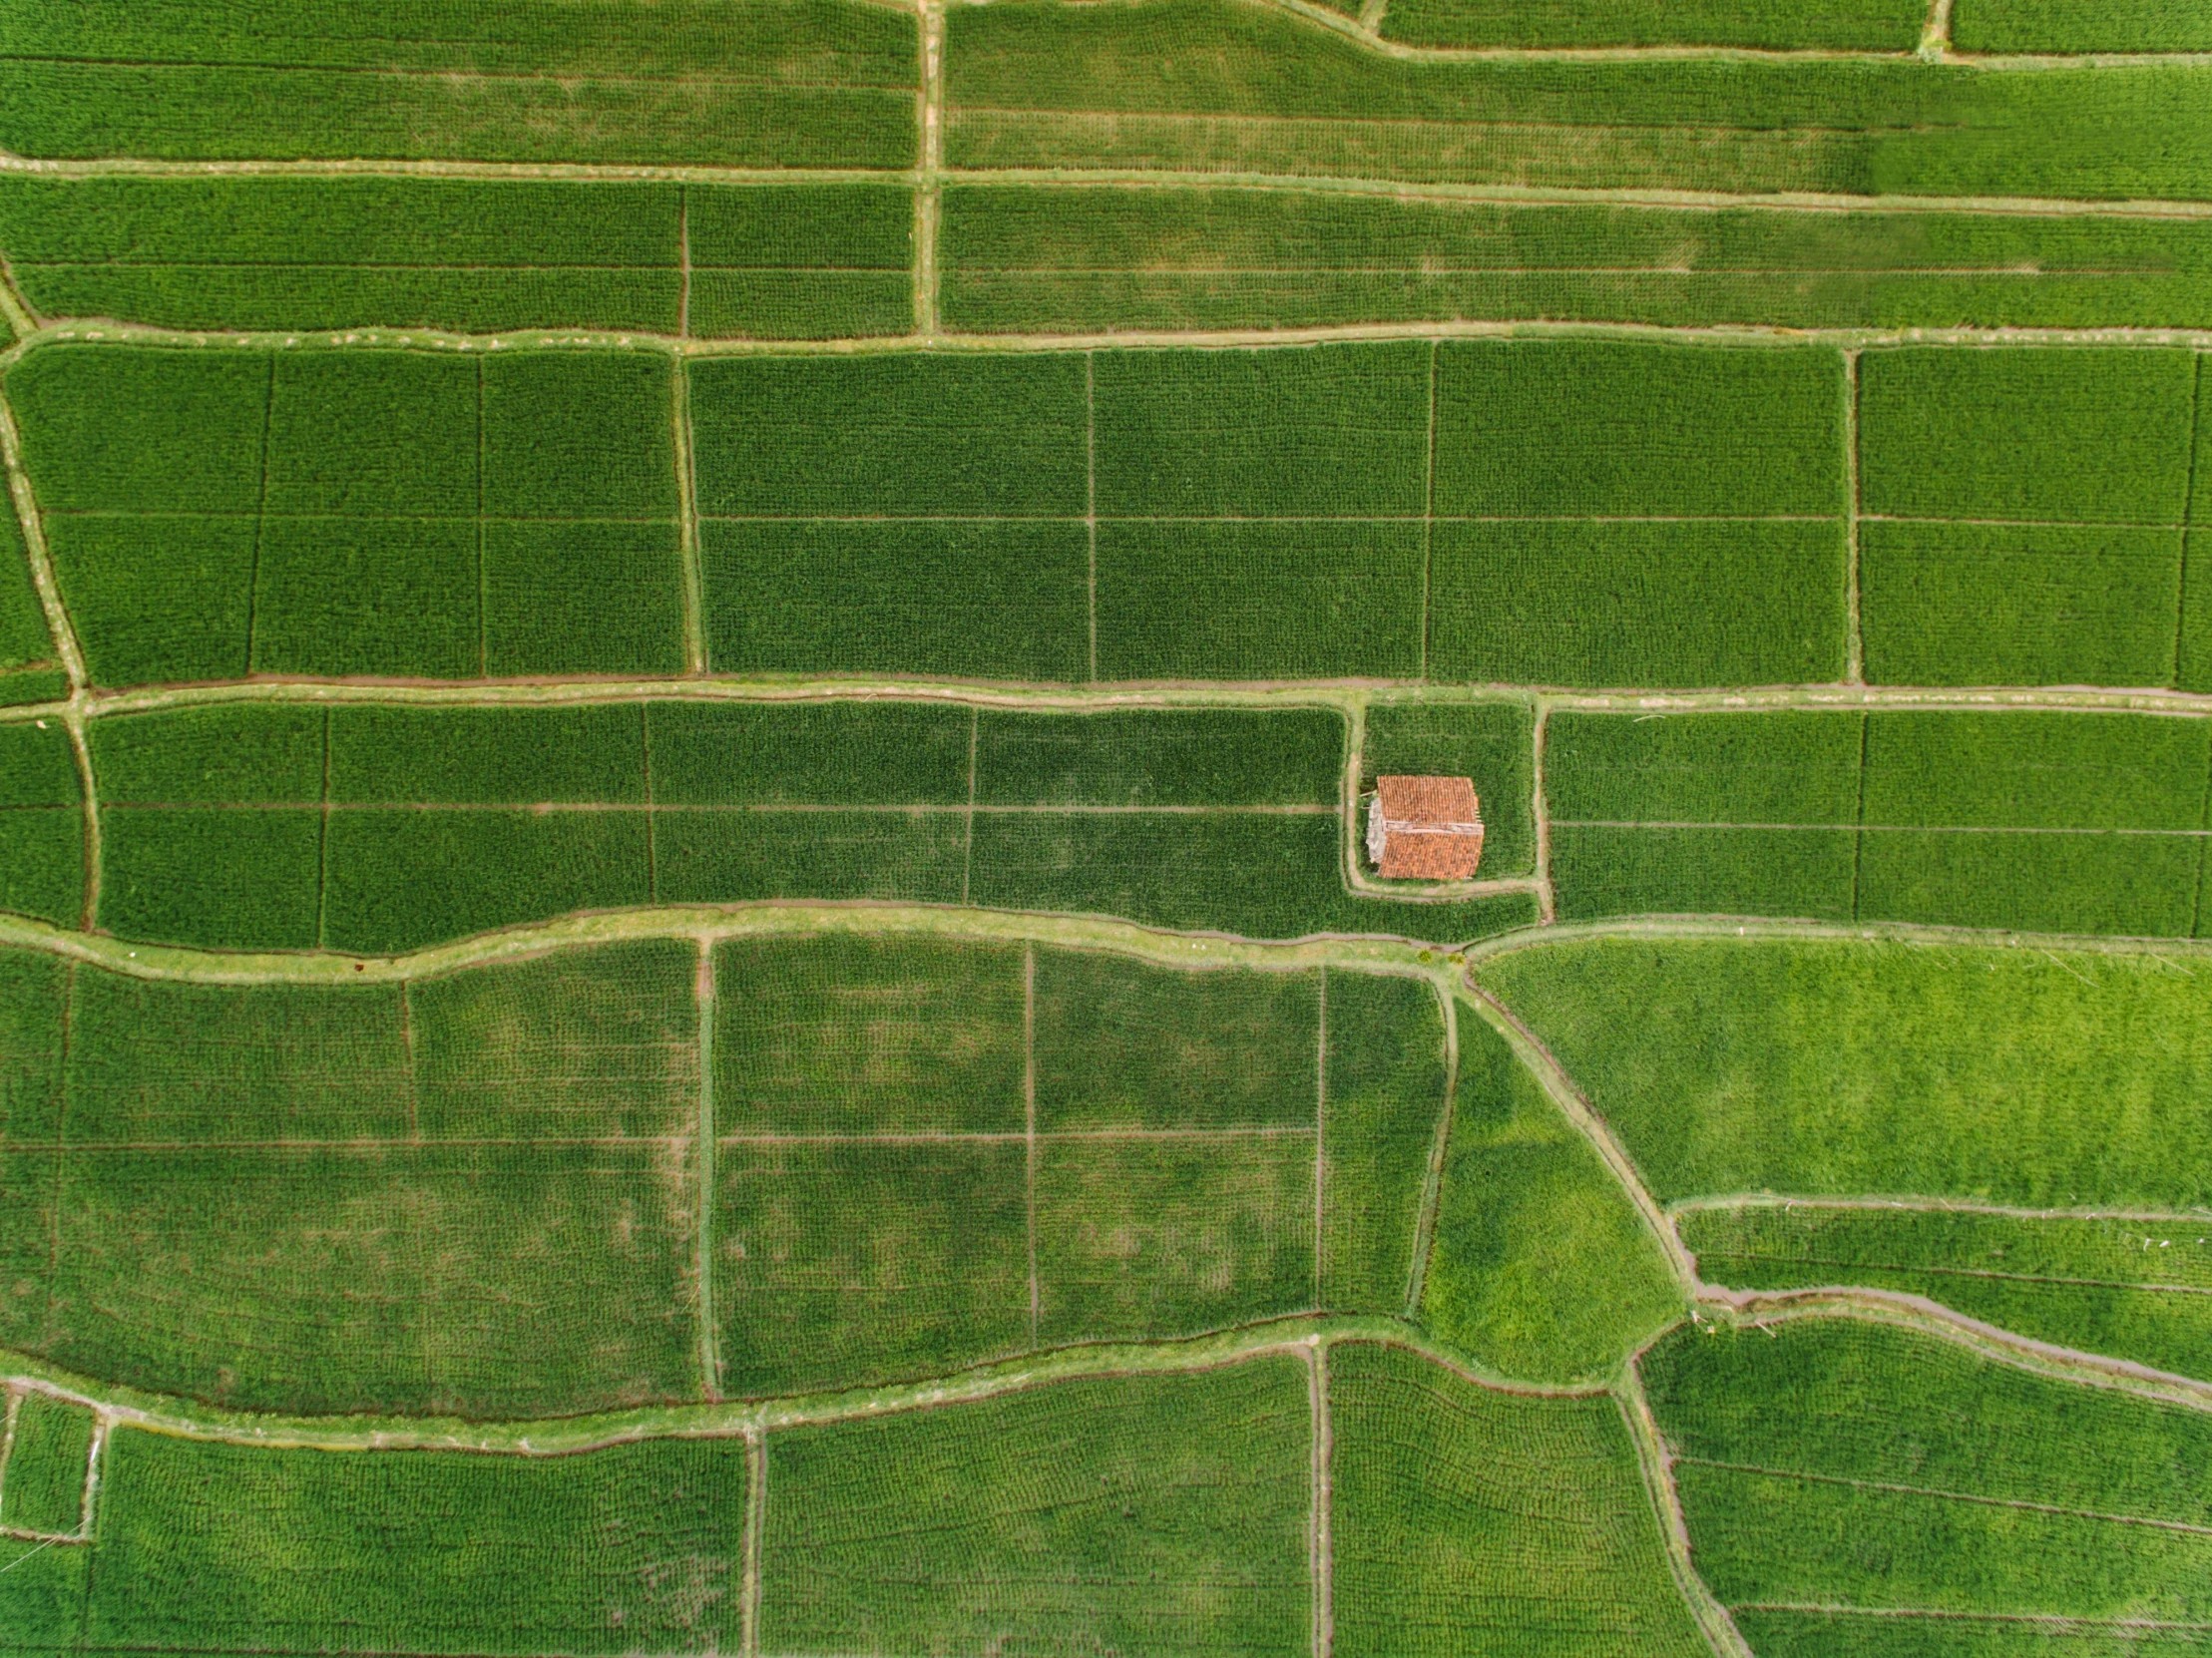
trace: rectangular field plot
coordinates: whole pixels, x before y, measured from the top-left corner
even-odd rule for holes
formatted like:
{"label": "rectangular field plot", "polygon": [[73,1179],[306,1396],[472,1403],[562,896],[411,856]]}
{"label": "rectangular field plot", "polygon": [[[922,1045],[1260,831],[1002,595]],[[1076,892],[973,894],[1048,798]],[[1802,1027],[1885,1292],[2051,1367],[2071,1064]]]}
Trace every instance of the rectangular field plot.
{"label": "rectangular field plot", "polygon": [[1924,1296],[1973,1318],[2057,1346],[2109,1355],[2161,1370],[2206,1379],[2212,1364],[2212,1245],[2196,1219],[2112,1220],[1867,1206],[1752,1205],[1687,1210],[1676,1223],[1706,1282],[1759,1289],[1853,1285]]}
{"label": "rectangular field plot", "polygon": [[2039,1208],[2107,1208],[2179,1213],[2206,1202],[2212,1186],[2194,1149],[2212,1143],[2212,1098],[2202,1080],[2212,1047],[2204,979],[2180,976],[2153,956],[1850,943],[1726,941],[1594,942],[1517,952],[1483,968],[1482,981],[1530,1024],[1602,1112],[1661,1201],[1764,1192],[1848,1198],[1895,1194]]}
{"label": "rectangular field plot", "polygon": [[0,149],[32,157],[135,156],[214,159],[269,156],[895,169],[915,161],[920,57],[913,19],[838,0],[651,10],[600,0],[524,19],[489,15],[463,0],[434,0],[411,13],[399,39],[389,18],[263,11],[241,5],[152,8],[109,0],[59,11],[17,0],[7,8],[6,55],[0,58]]}
{"label": "rectangular field plot", "polygon": [[78,925],[84,902],[86,834],[82,787],[69,737],[60,721],[0,723],[0,909],[63,926]]}
{"label": "rectangular field plot", "polygon": [[1285,1657],[1310,1651],[1311,1432],[1307,1367],[1293,1358],[1267,1357],[1192,1375],[1137,1376],[1057,1383],[986,1400],[768,1435],[759,1632],[763,1652],[828,1655],[875,1648],[887,1651],[1231,1652]]}
{"label": "rectangular field plot", "polygon": [[1329,1349],[1334,1650],[1345,1658],[1394,1658],[1463,1652],[1470,1638],[1500,1637],[1534,1651],[1605,1650],[1668,1658],[1690,1658],[1706,1648],[1670,1576],[1663,1542],[1619,1409],[1607,1395],[1543,1399],[1482,1388],[1404,1350],[1353,1342]]}
{"label": "rectangular field plot", "polygon": [[1674,1473],[1700,1574],[1764,1651],[1852,1651],[1851,1627],[1896,1620],[1923,1631],[1924,1650],[1951,1644],[1937,1632],[1961,1621],[2062,1620],[2067,1632],[2116,1642],[2131,1624],[2202,1626],[2212,1609],[2212,1541],[2203,1486],[2188,1470],[2202,1465],[2208,1439],[2203,1415],[2104,1389],[2078,1387],[1980,1359],[1949,1343],[1889,1327],[1818,1319],[1762,1331],[1683,1327],[1641,1361],[1654,1416],[1675,1456]]}
{"label": "rectangular field plot", "polygon": [[2212,229],[2183,219],[2105,215],[1714,208],[1406,200],[1349,192],[1171,186],[964,184],[946,190],[940,254],[943,314],[970,331],[1243,328],[1387,322],[1543,319],[1677,326],[1912,327],[2202,326],[2212,319],[2203,280],[2212,263]]}
{"label": "rectangular field plot", "polygon": [[1394,1313],[1405,1305],[1424,1179],[1448,1085],[1444,1015],[1435,990],[1421,981],[1337,973],[1326,976],[1325,1036],[1327,1047],[1319,1193],[1321,1247],[1317,1303],[1330,1310]]}
{"label": "rectangular field plot", "polygon": [[1387,774],[1466,775],[1474,784],[1487,830],[1480,873],[1484,878],[1522,873],[1534,865],[1532,709],[1521,702],[1377,701],[1369,702],[1365,716],[1359,789],[1363,796],[1373,791],[1376,777]]}
{"label": "rectangular field plot", "polygon": [[100,1649],[308,1651],[346,1647],[431,1653],[527,1650],[587,1653],[733,1651],[738,1644],[748,1481],[743,1444],[733,1440],[660,1440],[553,1457],[402,1450],[349,1453],[210,1443],[120,1428],[109,1443],[93,1590],[82,1614],[86,1640]]}
{"label": "rectangular field plot", "polygon": [[84,1504],[95,1434],[95,1421],[91,1410],[33,1391],[9,1398],[4,1459],[0,1457],[0,1526],[47,1535],[76,1535],[86,1523]]}
{"label": "rectangular field plot", "polygon": [[2156,0],[1963,0],[1953,15],[1952,38],[1961,50],[1975,52],[2176,52],[2212,50],[2212,19],[2187,8],[2174,8]]}
{"label": "rectangular field plot", "polygon": [[21,362],[7,377],[62,586],[100,683],[230,678],[250,672],[455,678],[518,673],[675,672],[682,658],[669,367],[656,357],[515,354],[491,360],[390,350],[225,357],[191,350],[67,346]]}
{"label": "rectangular field plot", "polygon": [[1543,0],[1538,5],[1506,4],[1499,0],[1395,0],[1381,27],[1385,38],[1422,46],[1595,46],[1698,45],[1903,52],[1917,47],[1926,13],[1916,0],[1852,0],[1808,15],[1769,0],[1694,0],[1688,4],[1656,5],[1647,0]]}
{"label": "rectangular field plot", "polygon": [[88,1375],[246,1408],[319,1413],[388,1410],[524,1417],[695,1396],[694,1149],[698,1081],[692,947],[685,942],[608,947],[400,985],[242,988],[134,981],[80,966],[63,978],[8,976],[6,1022],[27,1029],[66,1016],[72,1034],[55,1103],[10,1114],[10,1169],[46,1168],[49,1196],[15,1210],[1,1254],[14,1261],[27,1229],[47,1231],[49,1255],[8,1309],[11,1344]]}
{"label": "rectangular field plot", "polygon": [[[66,696],[66,675],[59,674],[55,642],[32,579],[20,524],[10,502],[7,511],[0,511],[0,704],[44,700],[49,694]],[[61,677],[64,686],[49,693],[46,680]]]}

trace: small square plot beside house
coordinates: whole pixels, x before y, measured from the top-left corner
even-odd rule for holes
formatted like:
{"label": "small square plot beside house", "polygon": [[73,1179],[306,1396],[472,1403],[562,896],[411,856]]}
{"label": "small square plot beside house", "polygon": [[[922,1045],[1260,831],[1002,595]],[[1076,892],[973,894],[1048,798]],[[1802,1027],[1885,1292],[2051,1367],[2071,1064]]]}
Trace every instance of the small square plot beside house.
{"label": "small square plot beside house", "polygon": [[1367,840],[1368,859],[1384,879],[1457,880],[1471,878],[1480,864],[1484,835],[1479,802],[1471,779],[1464,777],[1379,775],[1369,809]]}

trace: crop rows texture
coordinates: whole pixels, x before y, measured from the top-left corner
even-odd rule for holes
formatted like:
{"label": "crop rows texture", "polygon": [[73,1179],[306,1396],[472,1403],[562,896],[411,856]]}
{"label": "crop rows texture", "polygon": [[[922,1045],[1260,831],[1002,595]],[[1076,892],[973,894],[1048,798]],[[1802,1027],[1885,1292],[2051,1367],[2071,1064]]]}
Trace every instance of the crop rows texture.
{"label": "crop rows texture", "polygon": [[1958,0],[1953,16],[1952,39],[1964,51],[1999,53],[2130,52],[2212,52],[2212,16],[2192,6],[2172,4],[2167,0]]}
{"label": "crop rows texture", "polygon": [[38,701],[66,693],[67,680],[56,659],[55,645],[32,582],[20,525],[10,503],[0,502],[0,705]]}
{"label": "crop rows texture", "polygon": [[1497,1393],[1463,1381],[1399,1349],[1348,1343],[1329,1352],[1335,1653],[1342,1658],[1415,1658],[1461,1652],[1608,1652],[1631,1658],[1688,1657],[1706,1650],[1669,1577],[1661,1537],[1618,1407],[1609,1396],[1546,1399]]}
{"label": "crop rows texture", "polygon": [[11,1064],[0,1176],[0,1346],[113,1381],[255,1409],[542,1415],[698,1396],[701,1211],[723,1388],[747,1396],[909,1379],[1044,1345],[1171,1337],[1312,1308],[1393,1315],[1403,1310],[1425,1174],[1447,1088],[1442,1014],[1426,982],[1321,972],[1174,971],[1104,956],[918,940],[832,939],[722,945],[715,954],[711,1162],[701,1170],[697,949],[686,940],[605,946],[390,985],[240,988],[141,981],[24,952],[0,956],[0,1037]]}
{"label": "crop rows texture", "polygon": [[2192,936],[2212,922],[2201,903],[2212,732],[2195,719],[2087,712],[1794,711],[1668,715],[1554,714],[1548,726],[1546,771],[1552,869],[1561,916],[1579,918],[1653,912],[1754,915],[2146,936]]}
{"label": "crop rows texture", "polygon": [[13,1400],[4,1457],[0,1459],[0,1526],[47,1535],[75,1535],[85,1522],[84,1502],[95,1423],[91,1411],[34,1393]]}
{"label": "crop rows texture", "polygon": [[1927,8],[1916,0],[1835,0],[1816,9],[1777,0],[1694,0],[1670,5],[1651,0],[1541,0],[1536,4],[1510,4],[1503,0],[1391,0],[1380,29],[1385,39],[1425,46],[1520,46],[1524,47],[1693,45],[1904,52],[1918,45]]}
{"label": "crop rows texture", "polygon": [[1145,169],[1374,178],[1537,187],[2090,199],[2205,198],[2212,189],[2212,68],[2193,62],[2002,71],[1899,59],[1852,62],[1679,58],[1633,61],[1426,61],[1385,56],[1285,11],[1218,0],[1153,0],[1102,9],[1024,0],[949,15],[945,157],[954,168]]}
{"label": "crop rows texture", "polygon": [[649,8],[605,0],[526,12],[456,0],[426,0],[365,14],[326,4],[272,8],[241,0],[93,0],[84,4],[5,0],[0,19],[0,150],[39,157],[329,158],[376,157],[530,162],[680,163],[769,168],[907,168],[916,161],[920,49],[912,15],[843,0],[743,0],[737,5],[678,4]]}
{"label": "crop rows texture", "polygon": [[[1340,799],[1345,722],[1334,710],[1162,710],[1055,715],[894,701],[817,704],[652,701],[534,708],[307,707],[252,703],[101,718],[89,730],[103,813],[100,925],[122,936],[201,947],[394,952],[577,911],[783,899],[865,899],[1104,914],[1160,925],[1282,937],[1329,931],[1469,939],[1530,920],[1528,894],[1417,904],[1347,890]],[[0,741],[37,750],[39,787],[70,800],[65,739],[1,724]],[[46,886],[27,867],[21,907],[57,920],[77,890],[59,862]],[[1528,857],[1527,796],[1498,795],[1496,819]],[[38,819],[61,860],[69,815],[56,806]],[[6,832],[29,836],[34,815],[0,814]]]}
{"label": "crop rows texture", "polygon": [[1981,1321],[2060,1346],[2122,1358],[2168,1372],[2212,1381],[2212,1231],[2202,1219],[2118,1220],[1862,1207],[1758,1205],[1689,1211],[1677,1223],[1705,1281],[1736,1287],[1777,1290],[1850,1284],[1927,1297]]}
{"label": "crop rows texture", "polygon": [[84,889],[84,834],[82,788],[68,736],[59,720],[0,723],[0,909],[71,927],[81,919]]}
{"label": "crop rows texture", "polygon": [[1482,981],[1524,1018],[1602,1112],[1660,1201],[1761,1191],[1844,1197],[1905,1193],[2029,1207],[2185,1210],[2212,1202],[2211,986],[2152,957],[1855,942],[1590,940],[1516,953],[1481,968]]}
{"label": "crop rows texture", "polygon": [[173,328],[245,330],[429,327],[480,333],[517,329],[596,328],[712,337],[812,338],[905,333],[912,325],[912,192],[894,184],[705,185],[359,177],[49,178],[0,175],[0,243],[27,304],[44,316],[116,318]]}
{"label": "crop rows texture", "polygon": [[1756,1650],[1809,1657],[1913,1653],[2199,1652],[2212,1609],[2212,1513],[2200,1473],[2212,1449],[2212,1425],[2202,1413],[2048,1379],[1980,1359],[1944,1341],[1888,1326],[1810,1320],[1763,1330],[1684,1327],[1641,1361],[1651,1407],[1670,1449],[1696,1566]]}
{"label": "crop rows texture", "polygon": [[1564,1382],[1606,1375],[1629,1352],[1682,1315],[1682,1298],[1662,1253],[1613,1175],[1487,1024],[1470,1016],[1459,1022],[1459,1070],[1420,1313],[1434,1335],[1500,1373],[1540,1381]]}
{"label": "crop rows texture", "polygon": [[957,184],[945,190],[940,257],[943,314],[950,325],[974,332],[1222,328],[1542,318],[1556,321],[1804,327],[2204,327],[2212,324],[2212,226],[2202,219],[2098,214],[1890,209],[1836,210],[1417,200],[1315,189],[1160,184]]}

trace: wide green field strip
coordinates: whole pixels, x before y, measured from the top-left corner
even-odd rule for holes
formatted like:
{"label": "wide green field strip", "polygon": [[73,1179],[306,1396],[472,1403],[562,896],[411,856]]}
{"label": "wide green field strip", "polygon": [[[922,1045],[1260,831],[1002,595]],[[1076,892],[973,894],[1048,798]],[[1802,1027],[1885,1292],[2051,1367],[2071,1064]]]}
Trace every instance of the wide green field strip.
{"label": "wide green field strip", "polygon": [[1952,17],[1951,40],[1962,51],[1993,53],[2055,53],[2212,52],[2212,16],[2194,7],[2161,0],[1959,0]]}
{"label": "wide green field strip", "polygon": [[2196,435],[2199,359],[2181,350],[2033,350],[1979,352],[1910,349],[1867,353],[1859,362],[1861,613],[1870,680],[1912,684],[2078,683],[2160,686],[2201,675],[2207,643],[2180,611],[2184,536]]}
{"label": "wide green field strip", "polygon": [[[1685,1329],[1661,1342],[1641,1363],[1652,1410],[1675,1457],[1673,1468],[1698,1570],[1757,1650],[1801,1654],[2126,1650],[2137,1633],[2174,1642],[2149,1651],[2198,1651],[2212,1611],[2212,1513],[2198,1472],[2212,1449],[2212,1427],[2202,1413],[2048,1379],[1980,1359],[1937,1339],[1879,1325],[1818,1320],[1761,1330]],[[1947,1632],[1989,1620],[2011,1626],[2008,1637],[1957,1642]],[[2046,1619],[2072,1640],[2047,1646],[2033,1638]]]}
{"label": "wide green field strip", "polygon": [[0,177],[0,245],[27,303],[43,316],[111,318],[177,328],[244,330],[428,327],[467,332],[572,328],[774,338],[899,333],[911,326],[912,193],[894,184],[718,186],[648,183],[365,177],[95,177],[63,180],[16,174]]}
{"label": "wide green field strip", "polygon": [[83,909],[85,844],[81,785],[69,739],[59,720],[0,724],[0,908],[68,927],[78,924]]}
{"label": "wide green field strip", "polygon": [[[98,719],[89,735],[104,809],[101,927],[123,936],[200,947],[393,952],[580,911],[783,899],[864,899],[1085,913],[1272,938],[1341,931],[1462,941],[1534,919],[1529,893],[1412,902],[1352,892],[1346,885],[1340,795],[1346,723],[1333,709],[1204,709],[1056,714],[904,703],[760,704],[635,701],[555,707],[313,707],[254,702]],[[59,726],[0,725],[7,784],[32,810],[0,817],[0,829],[44,850],[10,872],[12,907],[58,922],[75,921],[80,832],[67,738]],[[1493,793],[1510,848],[1528,829],[1510,784],[1525,761],[1496,742],[1468,755],[1480,791]]]}
{"label": "wide green field strip", "polygon": [[67,694],[66,674],[59,667],[53,636],[31,579],[25,542],[11,503],[0,511],[0,705],[38,701]]}
{"label": "wide green field strip", "polygon": [[85,1524],[84,1498],[95,1424],[91,1411],[33,1392],[11,1402],[5,1456],[0,1462],[0,1526],[48,1535],[74,1535]]}
{"label": "wide green field strip", "polygon": [[940,256],[943,316],[970,331],[1240,328],[1385,322],[1545,319],[1685,326],[1894,327],[2201,327],[2212,321],[2204,275],[2212,266],[2212,227],[2198,219],[2140,216],[1426,201],[1316,190],[1111,184],[997,185],[965,182],[946,189]]}
{"label": "wide green field strip", "polygon": [[760,1648],[791,1654],[1014,1651],[1073,1656],[1104,1651],[1301,1655],[1311,1651],[1310,1542],[1312,1440],[1307,1366],[1272,1355],[1211,1372],[1075,1381],[978,1402],[769,1434],[760,1567]]}
{"label": "wide green field strip", "polygon": [[1334,1652],[1345,1658],[1395,1658],[1490,1650],[1542,1652],[1605,1651],[1686,1658],[1707,1650],[1669,1575],[1661,1535],[1619,1408],[1609,1396],[1547,1398],[1513,1395],[1469,1384],[1401,1349],[1344,1343],[1328,1351],[1331,1451]]}
{"label": "wide green field strip", "polygon": [[1812,10],[1778,0],[1693,0],[1668,5],[1652,0],[1541,0],[1535,5],[1499,0],[1392,0],[1379,27],[1384,39],[1422,46],[1465,47],[1542,47],[1685,45],[1904,52],[1917,47],[1927,10],[1918,0],[1836,0]]}
{"label": "wide green field strip", "polygon": [[446,678],[538,673],[676,673],[684,663],[669,365],[657,355],[346,353],[297,354],[65,346],[24,358],[5,377],[60,582],[98,683],[225,679],[258,672]]}
{"label": "wide green field strip", "polygon": [[1762,1205],[1688,1210],[1676,1222],[1706,1281],[1732,1287],[1775,1290],[1850,1285],[1923,1296],[1975,1318],[2040,1341],[2126,1359],[2157,1369],[2212,1381],[2212,1231],[2202,1219],[2120,1220],[1845,1205]]}
{"label": "wide green field strip", "polygon": [[1459,1021],[1459,1079],[1419,1313],[1433,1335],[1505,1375],[1553,1382],[1583,1380],[1608,1374],[1624,1355],[1682,1315],[1682,1295],[1658,1246],[1615,1178],[1492,1029],[1470,1014]]}
{"label": "wide green field strip", "polygon": [[1583,188],[2091,199],[2204,198],[2212,189],[2212,69],[2193,63],[1991,71],[1911,60],[1427,61],[1386,56],[1287,12],[1211,0],[1151,0],[1107,8],[1073,8],[1035,0],[953,13],[948,20],[946,159],[955,168],[1154,169]]}
{"label": "wide green field strip", "polygon": [[1562,915],[1579,918],[1638,913],[1744,914],[2152,936],[2191,936],[2206,923],[2198,901],[2211,744],[2200,720],[2101,713],[1878,710],[1729,712],[1644,716],[1559,712],[1548,724],[1546,774],[1554,879]]}
{"label": "wide green field strip", "polygon": [[728,943],[716,949],[714,1286],[722,1390],[738,1396],[905,1380],[1034,1349],[1091,1341],[1163,1339],[1309,1309],[1395,1314],[1404,1304],[1425,1170],[1446,1088],[1442,1015],[1426,984],[1342,974],[1166,970],[1110,956],[1022,947],[887,939]]}
{"label": "wide green field strip", "polygon": [[2029,1207],[2183,1211],[2212,1199],[2205,1148],[2212,1145],[2210,986],[2155,957],[1851,942],[1598,940],[1516,952],[1481,967],[1481,980],[1531,1026],[1607,1120],[1661,1202],[1759,1191],[1820,1196],[1918,1195]]}
{"label": "wide green field strip", "polygon": [[803,168],[904,168],[916,161],[920,47],[913,16],[846,0],[749,0],[734,6],[687,4],[647,8],[603,0],[530,13],[487,11],[468,0],[426,0],[396,29],[392,18],[325,6],[269,8],[243,1],[140,4],[119,0],[56,7],[39,0],[7,0],[0,19],[0,149],[31,157],[377,158],[539,162],[642,163]]}

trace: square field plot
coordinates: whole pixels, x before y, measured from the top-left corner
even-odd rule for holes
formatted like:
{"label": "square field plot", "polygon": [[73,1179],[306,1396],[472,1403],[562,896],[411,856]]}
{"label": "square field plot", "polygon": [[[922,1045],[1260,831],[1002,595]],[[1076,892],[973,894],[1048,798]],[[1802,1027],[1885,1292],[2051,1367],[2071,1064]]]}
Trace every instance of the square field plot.
{"label": "square field plot", "polygon": [[271,519],[260,526],[251,632],[251,663],[255,672],[455,678],[475,677],[483,670],[484,636],[480,613],[482,542],[478,524],[456,519],[364,519],[326,517]]}
{"label": "square field plot", "polygon": [[1520,702],[1371,701],[1366,709],[1359,786],[1361,794],[1372,792],[1378,775],[1466,775],[1473,781],[1486,826],[1482,876],[1524,873],[1534,856],[1533,783],[1533,711]]}
{"label": "square field plot", "polygon": [[1088,677],[1088,552],[1082,523],[961,522],[709,521],[699,527],[709,659],[717,672],[814,673],[890,673],[1028,681],[1074,682]]}
{"label": "square field plot", "polygon": [[31,353],[5,371],[6,396],[23,433],[25,459],[43,514],[88,513],[255,514],[260,507],[264,449],[273,388],[274,358],[163,348],[65,345]]}
{"label": "square field plot", "polygon": [[846,1140],[829,1143],[724,1138],[715,1148],[714,1296],[721,1389],[736,1396],[770,1395],[918,1378],[1019,1351],[1032,1339],[1025,1188],[1025,1149],[1019,1134],[1003,1139]]}
{"label": "square field plot", "polygon": [[1846,640],[1846,550],[1841,522],[1560,523],[1437,523],[1431,579],[1428,672],[1438,679],[1484,682],[1628,686],[1715,686],[1829,681],[1843,672]]}
{"label": "square field plot", "polygon": [[670,360],[659,354],[600,352],[589,354],[532,354],[478,358],[474,364],[481,377],[482,510],[492,516],[566,519],[625,518],[672,521],[677,511]]}
{"label": "square field plot", "polygon": [[5,1457],[0,1460],[0,1525],[39,1534],[74,1536],[86,1526],[85,1502],[95,1430],[94,1413],[81,1406],[34,1391],[10,1399]]}
{"label": "square field plot", "polygon": [[769,1434],[760,1598],[762,1651],[824,1655],[872,1649],[902,1652],[1225,1652],[1284,1658],[1310,1651],[1309,1543],[1311,1441],[1308,1370],[1296,1360],[1271,1357],[1195,1374],[1053,1383],[993,1399]]}
{"label": "square field plot", "polygon": [[258,525],[252,516],[178,516],[46,517],[45,534],[62,597],[81,640],[90,677],[103,686],[229,679],[251,672],[247,643]]}
{"label": "square field plot", "polygon": [[272,356],[263,510],[276,515],[436,517],[473,516],[479,509],[483,372],[475,359],[465,356],[379,353]]}

